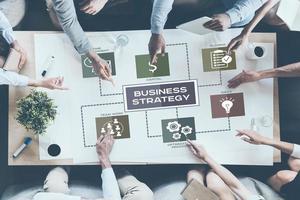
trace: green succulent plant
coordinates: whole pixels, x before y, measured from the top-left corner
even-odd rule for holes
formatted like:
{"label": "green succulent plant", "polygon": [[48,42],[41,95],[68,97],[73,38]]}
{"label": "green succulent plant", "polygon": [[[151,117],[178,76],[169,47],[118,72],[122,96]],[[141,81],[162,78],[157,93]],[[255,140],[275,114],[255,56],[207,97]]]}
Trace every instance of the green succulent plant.
{"label": "green succulent plant", "polygon": [[37,91],[33,89],[28,96],[24,97],[18,101],[17,102],[17,115],[16,120],[28,130],[34,131],[32,132],[37,135],[43,134],[45,133],[47,128],[51,122],[53,122],[57,114],[57,106],[53,104],[55,103],[53,99],[49,98],[46,92]]}

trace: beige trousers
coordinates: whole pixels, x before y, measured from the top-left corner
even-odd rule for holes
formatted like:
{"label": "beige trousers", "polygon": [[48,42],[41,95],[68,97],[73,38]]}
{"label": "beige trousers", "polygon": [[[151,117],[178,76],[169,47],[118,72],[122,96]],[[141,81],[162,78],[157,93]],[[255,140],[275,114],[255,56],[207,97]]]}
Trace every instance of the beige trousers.
{"label": "beige trousers", "polygon": [[[136,179],[133,175],[127,175],[117,180],[120,188],[121,194],[123,200],[154,200],[153,193],[149,187],[145,184]],[[48,174],[44,182],[44,186],[43,188],[45,192],[61,193],[65,194],[69,194],[70,191],[68,183],[69,181],[68,175],[64,169],[60,167],[59,167],[52,169]]]}

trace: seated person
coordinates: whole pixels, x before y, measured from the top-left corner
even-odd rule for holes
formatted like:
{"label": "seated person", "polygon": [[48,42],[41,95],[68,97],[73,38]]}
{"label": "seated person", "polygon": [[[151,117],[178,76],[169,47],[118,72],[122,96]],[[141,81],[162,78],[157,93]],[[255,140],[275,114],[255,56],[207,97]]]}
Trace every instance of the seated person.
{"label": "seated person", "polygon": [[277,172],[276,174],[269,178],[268,182],[271,187],[275,190],[279,192],[284,196],[286,200],[294,200],[296,196],[300,195],[299,185],[300,187],[300,177],[299,173],[300,169],[300,146],[296,144],[289,143],[275,140],[270,138],[265,137],[253,131],[249,130],[238,130],[237,136],[242,137],[243,140],[249,143],[257,145],[267,145],[275,148],[291,156],[288,161],[289,170],[282,170]]}
{"label": "seated person", "polygon": [[[22,20],[25,15],[26,5],[26,0],[1,0],[0,3],[0,12],[5,15],[9,22],[12,27],[18,27],[20,24]],[[0,21],[2,21],[2,19],[1,18]],[[2,16],[0,17],[2,18]],[[1,25],[1,22],[0,23]]]}
{"label": "seated person", "polygon": [[[195,143],[191,141],[188,141],[188,145],[190,149],[195,156],[201,160],[205,161],[211,169],[206,176],[203,170],[193,170],[188,173],[188,183],[192,178],[203,184],[206,182],[208,188],[218,196],[222,200],[235,200],[237,196],[240,200],[265,200],[265,197],[261,196],[258,194],[252,192],[236,177],[228,170],[224,167],[217,163],[206,151],[204,147]],[[279,196],[277,200],[281,199]]]}
{"label": "seated person", "polygon": [[267,70],[258,71],[250,70],[244,70],[239,74],[234,77],[230,80],[228,82],[228,87],[231,88],[235,88],[244,83],[258,81],[262,79],[270,78],[289,77],[299,77],[300,75],[300,62],[296,62],[298,63],[294,63],[280,67]]}
{"label": "seated person", "polygon": [[[268,0],[222,0],[223,3],[226,10],[224,13],[216,14],[212,16],[212,20],[208,22],[203,26],[213,30],[220,31],[225,30],[231,27],[239,27],[248,24],[255,14],[255,11],[264,5]],[[165,49],[165,42],[162,33],[165,24],[167,20],[167,16],[172,9],[172,7],[174,0],[154,0],[153,8],[152,12],[151,21],[151,29],[152,35],[150,39],[149,46],[149,52],[151,56],[151,62],[155,64],[156,56],[159,52],[164,53]]]}
{"label": "seated person", "polygon": [[[100,164],[102,168],[102,178],[103,200],[153,200],[153,194],[151,190],[143,183],[139,181],[133,176],[128,173],[124,173],[116,178],[109,159],[109,155],[113,147],[114,141],[113,136],[107,134],[104,136],[100,136],[97,142],[96,147],[99,158]],[[68,182],[68,175],[64,169],[60,168],[56,168],[50,171],[44,183],[44,191],[38,193],[34,196],[33,200],[46,200],[50,199],[63,200],[89,200],[83,196],[85,195],[79,196],[72,196],[69,189]]]}
{"label": "seated person", "polygon": [[[83,30],[78,20],[73,0],[51,0],[53,2],[47,1],[48,6],[48,10],[54,9],[55,13],[55,17],[57,17],[60,24],[65,33],[66,33],[72,42],[75,48],[79,54],[85,54],[92,62],[95,71],[103,80],[107,80],[112,81],[111,70],[108,63],[97,54],[94,50]],[[100,11],[103,6],[105,5],[106,1],[89,0],[87,1],[83,1],[83,8],[82,6],[83,11],[88,13],[93,14]]]}

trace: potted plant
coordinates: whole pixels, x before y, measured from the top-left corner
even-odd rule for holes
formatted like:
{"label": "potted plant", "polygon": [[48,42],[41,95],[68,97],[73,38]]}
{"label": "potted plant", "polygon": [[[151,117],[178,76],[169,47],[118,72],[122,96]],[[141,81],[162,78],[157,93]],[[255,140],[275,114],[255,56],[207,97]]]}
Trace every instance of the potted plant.
{"label": "potted plant", "polygon": [[53,104],[55,103],[53,99],[49,98],[46,92],[37,91],[35,90],[31,90],[30,94],[27,96],[17,101],[17,115],[16,120],[28,130],[30,130],[36,135],[44,134],[49,124],[54,121],[55,118],[57,113],[57,106]]}

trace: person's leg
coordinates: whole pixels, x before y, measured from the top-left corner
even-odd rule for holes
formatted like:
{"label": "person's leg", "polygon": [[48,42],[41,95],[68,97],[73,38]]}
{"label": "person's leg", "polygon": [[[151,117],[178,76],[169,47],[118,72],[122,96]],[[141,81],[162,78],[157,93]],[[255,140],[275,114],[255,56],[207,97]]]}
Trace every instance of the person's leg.
{"label": "person's leg", "polygon": [[286,184],[292,182],[290,181],[294,180],[298,173],[290,170],[280,170],[282,171],[278,171],[275,175],[271,176],[268,180],[268,184],[276,191],[279,192],[282,186]]}
{"label": "person's leg", "polygon": [[2,11],[5,16],[6,16],[12,27],[15,27],[20,24],[21,21],[25,15],[25,9],[26,7],[25,0],[3,0],[5,1],[0,1],[0,11]]}
{"label": "person's leg", "polygon": [[121,195],[124,197],[121,199],[126,200],[154,200],[153,193],[149,187],[145,184],[136,179],[134,176],[128,173],[127,173],[122,176],[119,176],[118,178],[118,182],[121,193]]}
{"label": "person's leg", "polygon": [[204,185],[205,172],[205,168],[204,167],[202,168],[196,168],[189,171],[188,170],[187,177],[187,182],[188,184],[191,180],[195,180],[197,181],[203,185]]}
{"label": "person's leg", "polygon": [[45,192],[50,192],[67,194],[71,191],[70,190],[68,184],[69,179],[68,176],[67,172],[62,168],[60,167],[56,167],[49,172],[44,182],[44,184],[43,188]]}
{"label": "person's leg", "polygon": [[212,171],[210,171],[207,175],[206,177],[207,187],[213,192],[222,200],[235,200],[235,198],[231,190],[230,189],[219,176]]}
{"label": "person's leg", "polygon": [[288,164],[291,170],[297,172],[299,172],[300,170],[300,159],[295,158],[291,157],[288,159]]}

